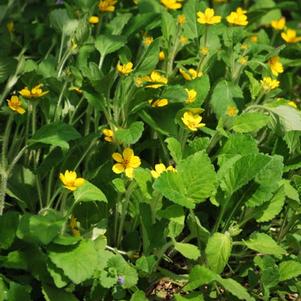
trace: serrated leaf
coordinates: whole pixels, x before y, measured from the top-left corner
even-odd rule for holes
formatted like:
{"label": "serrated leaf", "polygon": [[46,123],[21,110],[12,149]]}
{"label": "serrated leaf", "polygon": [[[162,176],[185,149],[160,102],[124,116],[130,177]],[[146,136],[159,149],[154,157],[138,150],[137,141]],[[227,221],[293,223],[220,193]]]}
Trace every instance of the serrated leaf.
{"label": "serrated leaf", "polygon": [[273,108],[269,108],[269,110],[270,110],[276,114],[279,118],[281,123],[285,130],[286,131],[301,131],[301,115],[300,111],[296,110],[296,109],[290,106],[284,105],[280,105],[280,106]]}
{"label": "serrated leaf", "polygon": [[173,159],[176,163],[180,162],[180,161],[182,158],[182,149],[181,145],[179,141],[172,137],[168,138],[164,141],[167,143],[167,147]]}
{"label": "serrated leaf", "polygon": [[255,301],[255,299],[249,295],[246,288],[233,279],[229,278],[230,279],[226,279],[220,278],[218,281],[223,287],[233,295],[237,297],[239,300],[254,301]]}
{"label": "serrated leaf", "polygon": [[207,261],[210,268],[210,269],[219,274],[223,271],[226,265],[231,254],[232,246],[232,241],[231,237],[227,232],[226,234],[220,233],[214,233],[208,240],[205,251]]}
{"label": "serrated leaf", "polygon": [[285,281],[299,276],[300,274],[301,276],[301,263],[293,260],[287,260],[289,261],[284,261],[279,264],[279,270],[280,276],[279,280],[281,281]]}
{"label": "serrated leaf", "polygon": [[287,253],[286,252],[281,246],[280,246],[268,235],[264,233],[260,233],[256,232],[256,233],[252,234],[249,240],[245,241],[244,242],[244,243],[248,248],[256,251],[263,254],[267,254],[276,256],[280,256]]}
{"label": "serrated leaf", "polygon": [[195,260],[201,255],[200,252],[200,251],[197,246],[187,243],[180,243],[176,242],[174,246],[176,250],[180,253],[185,257],[189,259]]}
{"label": "serrated leaf", "polygon": [[136,143],[140,138],[142,135],[144,129],[144,125],[143,122],[139,121],[135,121],[137,122],[133,122],[127,129],[119,128],[116,130],[115,135],[116,139],[121,143],[129,145],[132,144]]}
{"label": "serrated leaf", "polygon": [[95,201],[106,202],[107,204],[107,199],[103,192],[97,187],[91,183],[86,180],[85,180],[84,184],[76,189],[73,193],[74,195],[75,202],[88,202]]}
{"label": "serrated leaf", "polygon": [[248,112],[236,117],[234,120],[232,127],[233,130],[238,133],[244,133],[255,132],[259,130],[268,124],[271,118],[263,113],[257,112]]}
{"label": "serrated leaf", "polygon": [[258,81],[254,78],[253,74],[247,71],[245,71],[245,73],[248,77],[250,82],[250,86],[249,87],[252,99],[253,101],[256,98],[262,89],[262,87],[259,81]]}
{"label": "serrated leaf", "polygon": [[102,56],[105,56],[118,50],[125,45],[126,41],[126,38],[122,36],[112,35],[98,35],[95,42],[95,46]]}

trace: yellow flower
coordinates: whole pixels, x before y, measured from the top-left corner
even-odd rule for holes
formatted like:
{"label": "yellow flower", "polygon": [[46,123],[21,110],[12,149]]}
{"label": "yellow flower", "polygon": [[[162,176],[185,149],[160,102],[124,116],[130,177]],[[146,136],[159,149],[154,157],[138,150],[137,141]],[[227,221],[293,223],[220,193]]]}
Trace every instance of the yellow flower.
{"label": "yellow flower", "polygon": [[179,25],[184,25],[186,23],[186,19],[185,15],[182,14],[178,16],[177,21]]}
{"label": "yellow flower", "polygon": [[113,153],[112,157],[117,163],[113,165],[112,169],[114,173],[119,174],[125,172],[126,177],[132,178],[134,169],[139,167],[141,165],[141,161],[139,157],[134,155],[133,149],[129,148],[125,148],[122,155],[119,153]]}
{"label": "yellow flower", "polygon": [[204,13],[199,11],[200,12],[197,12],[198,19],[196,20],[201,24],[210,24],[208,25],[216,24],[221,22],[221,16],[214,16],[215,12],[214,13],[214,9],[208,8],[207,7]]}
{"label": "yellow flower", "polygon": [[11,20],[7,22],[6,27],[8,31],[8,32],[12,33],[14,29],[14,22]]}
{"label": "yellow flower", "polygon": [[205,126],[205,123],[201,123],[202,119],[202,118],[199,114],[195,114],[192,112],[186,112],[182,115],[184,116],[181,118],[182,121],[188,129],[192,131],[196,131],[200,128]]}
{"label": "yellow flower", "polygon": [[179,40],[181,45],[183,45],[187,44],[188,40],[188,38],[186,36],[182,35],[181,35]]}
{"label": "yellow flower", "polygon": [[145,46],[149,46],[153,41],[153,37],[149,36],[145,36],[143,40],[143,43]]}
{"label": "yellow flower", "polygon": [[296,43],[301,41],[301,36],[299,37],[297,37],[297,34],[295,30],[291,29],[287,29],[287,31],[281,33],[281,37],[288,43]]}
{"label": "yellow flower", "polygon": [[248,44],[244,43],[242,44],[241,44],[240,48],[243,50],[247,50],[249,48]]}
{"label": "yellow flower", "polygon": [[165,55],[164,51],[160,51],[159,54],[159,60],[162,61],[165,59]]}
{"label": "yellow flower", "polygon": [[178,2],[180,2],[180,0],[160,0],[161,4],[163,4],[166,8],[174,10],[178,9],[182,7],[182,4]]}
{"label": "yellow flower", "polygon": [[102,132],[104,136],[104,140],[108,142],[112,142],[114,137],[113,131],[109,129],[103,129]]}
{"label": "yellow flower", "polygon": [[257,43],[258,40],[258,36],[254,34],[254,36],[253,34],[250,38],[251,42],[256,43]]}
{"label": "yellow flower", "polygon": [[60,173],[59,177],[63,184],[65,188],[66,188],[71,191],[74,191],[79,187],[83,185],[85,180],[83,178],[79,178],[77,177],[77,173],[74,171],[70,171],[66,170],[64,174],[62,173]]}
{"label": "yellow flower", "polygon": [[273,79],[270,77],[263,77],[263,80],[260,81],[261,83],[262,88],[266,91],[269,91],[274,89],[278,87],[279,87],[280,82],[277,80]]}
{"label": "yellow flower", "polygon": [[19,96],[14,95],[10,97],[12,98],[7,100],[9,108],[14,111],[22,115],[23,114],[25,113],[25,109],[22,106],[22,104],[18,97]]}
{"label": "yellow flower", "polygon": [[280,59],[278,56],[276,56],[272,57],[268,62],[268,66],[269,65],[273,74],[273,75],[278,76],[279,73],[283,73],[284,69],[283,70],[283,65],[281,64]]}
{"label": "yellow flower", "polygon": [[184,78],[185,80],[189,80],[189,81],[194,79],[198,77],[200,77],[204,74],[202,72],[198,72],[194,69],[191,68],[187,70],[189,71],[187,72],[184,70],[180,68],[179,71]]}
{"label": "yellow flower", "polygon": [[201,54],[205,56],[208,55],[209,51],[210,50],[206,47],[202,47],[200,50]]}
{"label": "yellow flower", "polygon": [[42,84],[38,84],[30,90],[28,87],[26,87],[19,91],[20,95],[21,95],[26,98],[37,98],[41,97],[49,92],[50,91],[43,91],[41,87],[43,86]]}
{"label": "yellow flower", "polygon": [[135,81],[136,86],[139,87],[143,86],[144,83],[150,80],[150,77],[148,76],[139,76],[137,77],[136,77],[134,81]]}
{"label": "yellow flower", "polygon": [[246,65],[248,61],[247,57],[240,57],[239,62],[241,65]]}
{"label": "yellow flower", "polygon": [[157,83],[155,84],[148,85],[145,87],[150,88],[155,88],[155,89],[160,87],[168,83],[168,79],[163,75],[156,71],[152,71],[151,75],[148,78],[147,76],[147,81],[153,83]]}
{"label": "yellow flower", "polygon": [[196,99],[197,95],[197,91],[196,91],[193,89],[185,89],[186,93],[187,91],[187,96],[186,103],[193,103]]}
{"label": "yellow flower", "polygon": [[69,225],[71,229],[72,235],[76,237],[80,236],[80,232],[78,228],[77,221],[76,217],[75,217],[72,215],[69,222]]}
{"label": "yellow flower", "polygon": [[168,99],[164,98],[155,100],[152,99],[148,101],[151,106],[155,108],[167,106],[165,105],[168,105]]}
{"label": "yellow flower", "polygon": [[99,17],[97,16],[91,16],[90,18],[89,16],[88,22],[91,24],[98,24],[99,22]]}
{"label": "yellow flower", "polygon": [[226,19],[228,22],[228,23],[236,25],[245,26],[248,24],[247,16],[245,15],[246,13],[247,12],[239,7],[238,7],[236,11],[235,12],[231,12],[230,15],[227,16]]}
{"label": "yellow flower", "polygon": [[117,2],[117,0],[101,0],[98,5],[100,11],[103,12],[114,12],[115,10],[115,6]]}
{"label": "yellow flower", "polygon": [[238,109],[234,106],[228,106],[227,108],[226,115],[231,116],[229,117],[233,117],[237,115],[238,113]]}
{"label": "yellow flower", "polygon": [[121,74],[126,76],[132,72],[133,70],[133,63],[131,62],[130,62],[126,63],[127,64],[122,65],[118,63],[117,67],[117,71]]}
{"label": "yellow flower", "polygon": [[285,17],[282,17],[278,20],[274,20],[271,22],[271,26],[276,30],[283,30],[285,26],[286,22],[286,21]]}
{"label": "yellow flower", "polygon": [[287,104],[292,107],[297,108],[297,104],[293,101],[288,101],[288,103]]}
{"label": "yellow flower", "polygon": [[152,177],[156,179],[157,178],[164,172],[170,171],[171,172],[176,172],[176,169],[171,165],[167,167],[162,163],[160,163],[155,165],[155,170],[151,170],[151,173]]}

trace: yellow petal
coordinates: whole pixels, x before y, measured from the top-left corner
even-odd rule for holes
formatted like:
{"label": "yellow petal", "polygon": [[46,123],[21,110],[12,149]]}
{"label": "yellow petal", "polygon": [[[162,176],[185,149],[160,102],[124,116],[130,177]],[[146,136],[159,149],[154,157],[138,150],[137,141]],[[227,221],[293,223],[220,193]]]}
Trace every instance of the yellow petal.
{"label": "yellow petal", "polygon": [[112,169],[114,173],[119,174],[123,172],[124,172],[124,165],[120,163],[117,163],[113,165]]}
{"label": "yellow petal", "polygon": [[128,167],[136,168],[140,166],[141,165],[141,161],[139,157],[137,156],[132,156],[128,164],[130,166]]}
{"label": "yellow petal", "polygon": [[123,152],[123,156],[124,160],[129,162],[134,155],[134,153],[132,149],[130,148],[125,148]]}
{"label": "yellow petal", "polygon": [[79,187],[83,185],[85,181],[83,178],[77,178],[74,182],[74,186]]}
{"label": "yellow petal", "polygon": [[116,162],[122,163],[124,161],[122,155],[119,153],[114,153],[113,152],[112,157]]}
{"label": "yellow petal", "polygon": [[126,176],[130,178],[133,178],[133,173],[134,169],[130,167],[128,168],[126,168],[125,171]]}

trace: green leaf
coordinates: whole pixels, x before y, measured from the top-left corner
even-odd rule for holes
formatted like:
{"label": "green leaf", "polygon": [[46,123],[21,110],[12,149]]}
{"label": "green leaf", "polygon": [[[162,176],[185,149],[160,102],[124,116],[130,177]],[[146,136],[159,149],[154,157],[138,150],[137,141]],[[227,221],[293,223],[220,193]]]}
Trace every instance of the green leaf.
{"label": "green leaf", "polygon": [[151,186],[152,182],[152,178],[150,173],[149,170],[145,169],[138,167],[140,168],[135,169],[134,172],[134,178],[136,181],[140,189],[143,194],[147,199],[151,199],[152,190]]}
{"label": "green leaf", "polygon": [[10,282],[10,285],[9,290],[7,296],[7,301],[21,301],[19,300],[26,301],[31,301],[31,299],[30,295],[31,289],[30,287],[26,285],[22,285],[14,282]]}
{"label": "green leaf", "polygon": [[49,252],[49,258],[56,266],[64,271],[64,274],[76,284],[79,284],[84,281],[92,277],[94,272],[97,267],[98,260],[97,255],[93,242],[89,240],[84,240],[74,247],[70,247],[58,248],[57,250],[53,250]]}
{"label": "green leaf", "polygon": [[14,72],[16,64],[14,59],[13,59],[9,57],[3,57],[3,55],[0,59],[0,84],[6,81],[10,75]]}
{"label": "green leaf", "polygon": [[44,285],[42,289],[42,292],[46,300],[47,301],[57,301],[55,300],[64,301],[78,301],[78,300],[72,293],[64,291],[63,289],[52,288],[48,286]]}
{"label": "green leaf", "polygon": [[49,144],[53,146],[58,146],[65,150],[68,150],[69,146],[68,142],[80,138],[81,136],[71,125],[63,123],[52,123],[43,126],[39,129],[37,131],[34,135],[30,140],[31,145],[32,144],[39,143]]}
{"label": "green leaf", "polygon": [[185,4],[183,8],[183,14],[185,15],[186,19],[186,21],[184,25],[184,30],[185,36],[190,39],[194,39],[198,37],[198,29],[197,22],[196,18],[198,9],[198,1],[194,0],[188,0]]}
{"label": "green leaf", "polygon": [[258,81],[254,78],[253,74],[247,71],[245,71],[245,73],[248,77],[250,82],[250,86],[249,87],[251,95],[252,100],[254,100],[259,94],[262,89],[262,87],[259,81]]}
{"label": "green leaf", "polygon": [[113,35],[109,35],[107,34],[105,35],[98,35],[95,41],[95,45],[96,49],[100,52],[101,56],[105,56],[118,50],[124,46],[126,42],[126,38],[122,36]]}
{"label": "green leaf", "polygon": [[246,288],[233,279],[230,278],[228,279],[219,278],[218,282],[228,291],[233,295],[237,297],[239,300],[254,301],[254,298],[249,295]]}
{"label": "green leaf", "polygon": [[188,208],[194,208],[195,203],[204,202],[207,198],[213,194],[216,188],[216,177],[214,169],[207,154],[203,152],[198,152],[182,160],[177,166],[177,172],[168,172],[161,174],[159,178],[157,178],[153,185],[154,189],[158,191],[171,201]]}
{"label": "green leaf", "polygon": [[206,267],[205,266],[195,265],[191,270],[190,274],[189,275],[189,281],[187,285],[184,288],[185,291],[190,291],[195,289],[205,284],[208,284],[213,281],[217,280],[218,276],[217,274]]}
{"label": "green leaf", "polygon": [[264,113],[256,112],[248,112],[236,117],[232,126],[232,128],[235,132],[240,133],[256,132],[268,124],[270,120],[270,116],[265,115]]}
{"label": "green leaf", "polygon": [[280,105],[280,106],[273,108],[269,108],[272,112],[278,116],[282,125],[286,132],[287,131],[301,131],[301,112],[292,107],[287,105]]}
{"label": "green leaf", "polygon": [[232,246],[232,241],[231,237],[228,232],[227,234],[219,233],[214,233],[208,240],[205,251],[207,261],[210,268],[210,269],[219,274],[223,271],[226,265],[231,254]]}
{"label": "green leaf", "polygon": [[190,81],[188,81],[185,83],[185,87],[189,89],[194,89],[197,93],[196,99],[195,103],[200,104],[202,104],[205,100],[208,94],[210,89],[210,84],[209,77],[208,75],[204,75],[202,76]]}
{"label": "green leaf", "polygon": [[73,35],[78,26],[79,21],[75,19],[71,19],[68,14],[66,9],[55,9],[50,12],[49,18],[51,26],[55,28],[58,32],[64,33],[65,35],[69,36]]}
{"label": "green leaf", "polygon": [[0,249],[7,249],[10,247],[14,240],[16,235],[16,231],[19,223],[19,215],[17,212],[9,211],[0,217]]}
{"label": "green leaf", "polygon": [[96,201],[103,202],[107,203],[107,199],[103,192],[97,187],[91,183],[86,180],[85,180],[84,184],[75,190],[73,193],[75,201],[76,202],[91,202]]}
{"label": "green leaf", "polygon": [[164,40],[165,39],[168,43],[170,38],[172,39],[175,37],[176,33],[177,25],[175,20],[172,15],[167,12],[168,11],[164,11],[162,12],[161,21],[162,19],[161,26],[162,24],[161,29]]}
{"label": "green leaf", "polygon": [[181,145],[179,141],[172,137],[168,138],[164,141],[167,143],[167,147],[173,159],[176,163],[180,162],[182,158],[182,149]]}
{"label": "green leaf", "polygon": [[197,246],[187,243],[180,243],[176,242],[174,246],[176,250],[180,253],[185,257],[189,259],[196,260],[201,255],[200,252],[200,251]]}
{"label": "green leaf", "polygon": [[279,264],[280,281],[285,281],[299,276],[300,274],[301,276],[301,263],[293,260],[287,260],[289,261],[284,261]]}
{"label": "green leaf", "polygon": [[135,292],[132,296],[130,300],[131,301],[148,301],[148,299],[146,297],[144,292],[139,290]]}
{"label": "green leaf", "polygon": [[175,301],[204,301],[203,295],[202,295],[198,292],[194,292],[186,296],[178,295],[179,294],[174,295],[175,299]]}
{"label": "green leaf", "polygon": [[139,272],[140,273],[138,274],[143,273],[143,275],[150,275],[153,271],[156,265],[156,258],[154,255],[148,256],[144,256],[144,255],[137,259],[137,260],[135,264]]}
{"label": "green leaf", "polygon": [[116,130],[115,135],[116,138],[119,142],[127,145],[134,144],[141,138],[144,128],[144,123],[140,121],[135,121],[137,122],[133,122],[127,129],[119,128]]}
{"label": "green leaf", "polygon": [[109,32],[113,35],[119,35],[121,34],[124,27],[129,21],[131,19],[132,15],[131,13],[123,13],[116,16],[111,20],[109,24],[106,25],[106,27],[111,31]]}
{"label": "green leaf", "polygon": [[275,242],[269,235],[263,233],[259,233],[257,232],[252,234],[249,240],[245,241],[244,242],[244,243],[248,248],[256,251],[263,254],[268,254],[276,256],[280,256],[287,253],[286,252],[286,251]]}

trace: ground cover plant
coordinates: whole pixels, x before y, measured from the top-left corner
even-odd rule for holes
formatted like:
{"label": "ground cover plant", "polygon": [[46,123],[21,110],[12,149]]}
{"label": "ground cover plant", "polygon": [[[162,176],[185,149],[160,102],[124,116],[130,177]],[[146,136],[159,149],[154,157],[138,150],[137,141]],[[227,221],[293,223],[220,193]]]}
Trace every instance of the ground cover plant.
{"label": "ground cover plant", "polygon": [[301,124],[300,103],[301,81],[301,1],[151,0],[60,0],[30,1],[8,0],[0,4],[0,135],[1,147],[0,170],[0,301],[57,300],[61,301],[158,300],[192,301],[217,300],[300,300],[301,250],[300,204],[301,182]]}

